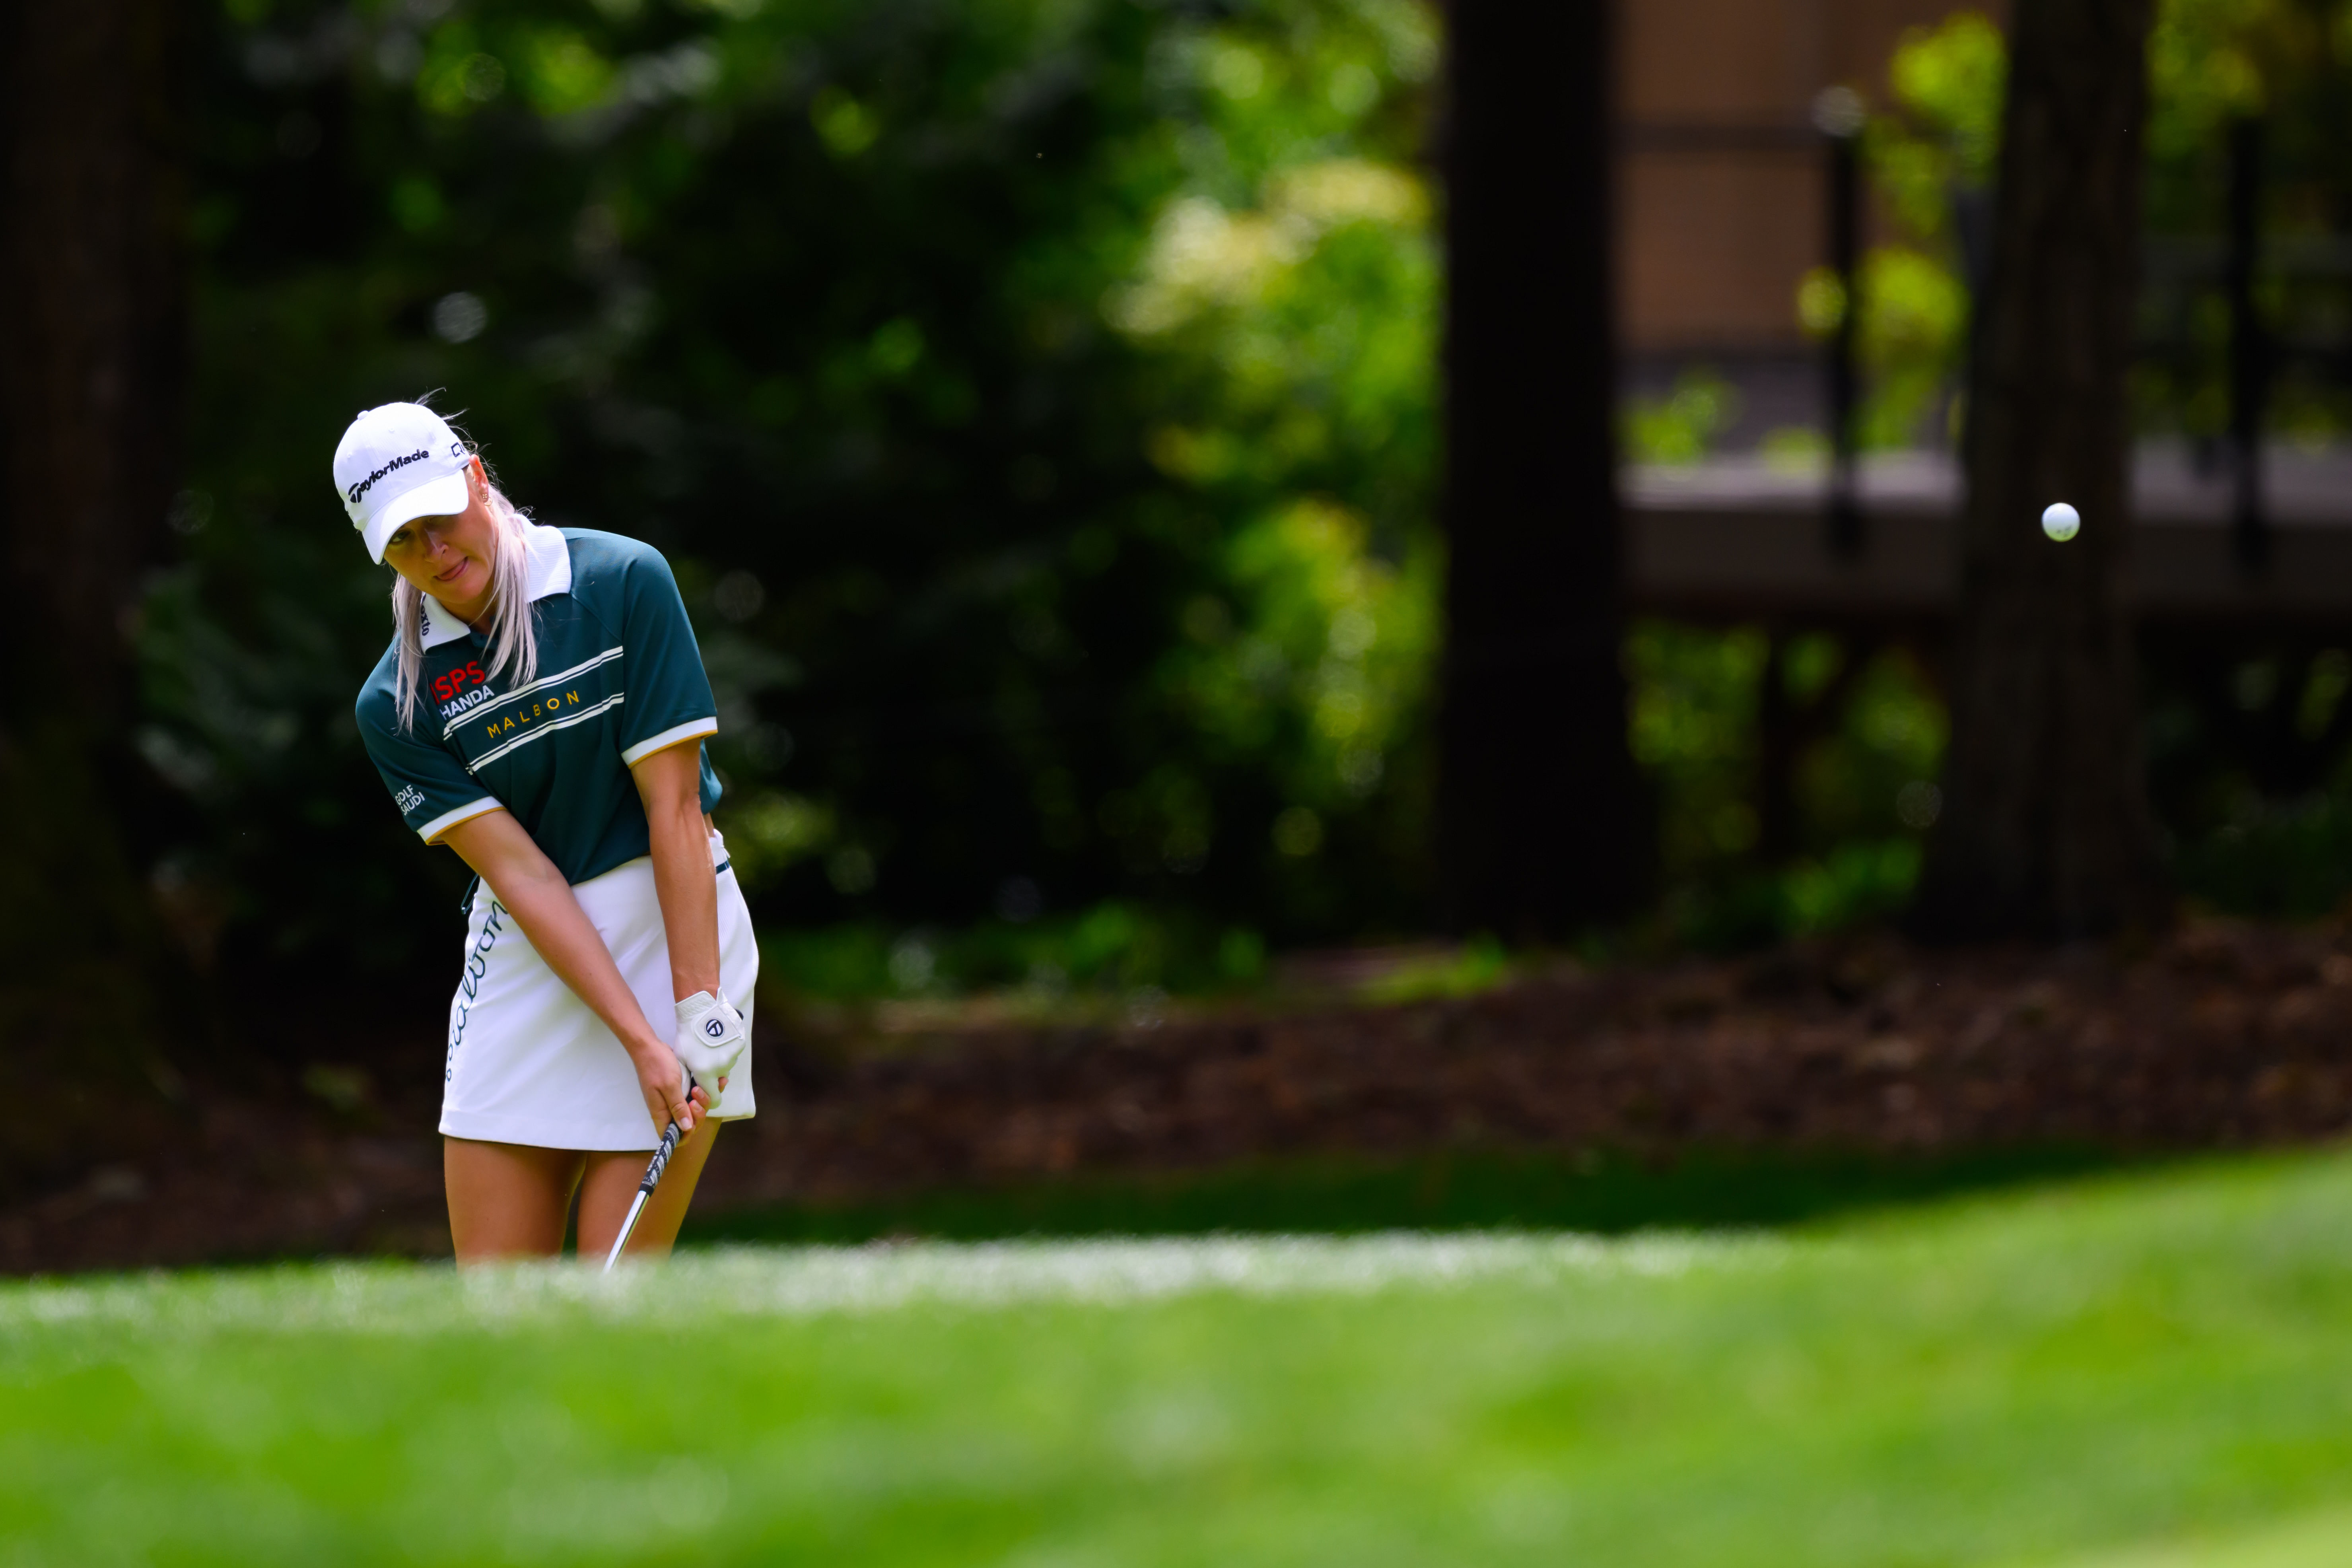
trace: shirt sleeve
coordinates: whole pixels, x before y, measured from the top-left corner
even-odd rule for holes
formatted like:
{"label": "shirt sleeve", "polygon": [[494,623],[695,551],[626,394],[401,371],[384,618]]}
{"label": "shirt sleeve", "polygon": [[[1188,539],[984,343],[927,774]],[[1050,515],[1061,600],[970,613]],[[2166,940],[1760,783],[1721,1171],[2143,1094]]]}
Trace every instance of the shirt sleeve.
{"label": "shirt sleeve", "polygon": [[358,704],[357,716],[365,748],[404,820],[428,845],[457,824],[504,805],[485,791],[456,755],[423,734],[399,730],[388,695],[371,690]]}
{"label": "shirt sleeve", "polygon": [[691,738],[714,734],[718,728],[714,698],[678,588],[667,564],[655,551],[648,550],[631,563],[625,575],[623,641],[627,693],[620,727],[622,762],[632,766],[646,755]]}

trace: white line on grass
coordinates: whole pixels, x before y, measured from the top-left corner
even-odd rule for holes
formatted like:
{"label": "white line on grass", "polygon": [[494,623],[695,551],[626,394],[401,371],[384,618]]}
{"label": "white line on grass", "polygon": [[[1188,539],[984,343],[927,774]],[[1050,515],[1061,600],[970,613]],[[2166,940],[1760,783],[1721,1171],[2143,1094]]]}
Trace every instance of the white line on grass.
{"label": "white line on grass", "polygon": [[572,1262],[517,1265],[457,1273],[446,1268],[360,1262],[0,1287],[0,1337],[84,1327],[175,1335],[219,1331],[408,1333],[520,1327],[571,1319],[625,1324],[670,1318],[682,1292],[701,1313],[786,1317],[880,1312],[927,1305],[982,1310],[1053,1303],[1116,1307],[1212,1292],[1266,1297],[1451,1288],[1486,1280],[1545,1285],[1580,1279],[1672,1277],[1690,1270],[1771,1267],[1786,1254],[1788,1243],[1759,1236],[1649,1235],[1617,1240],[1559,1234],[1402,1232],[1348,1237],[1309,1236],[733,1248],[685,1254],[666,1266],[629,1268],[605,1277]]}

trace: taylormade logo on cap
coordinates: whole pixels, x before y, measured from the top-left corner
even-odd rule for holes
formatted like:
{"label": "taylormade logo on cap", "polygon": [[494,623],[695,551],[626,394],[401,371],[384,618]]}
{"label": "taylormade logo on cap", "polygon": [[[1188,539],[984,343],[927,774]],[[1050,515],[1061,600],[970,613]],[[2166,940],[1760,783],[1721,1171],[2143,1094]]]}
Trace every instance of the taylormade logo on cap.
{"label": "taylormade logo on cap", "polygon": [[430,455],[426,449],[420,449],[404,457],[394,458],[384,466],[374,470],[365,479],[352,487],[346,497],[348,506],[356,510],[366,492],[377,481],[394,469],[411,463],[425,460]]}
{"label": "taylormade logo on cap", "polygon": [[382,562],[385,542],[403,525],[419,517],[457,514],[466,509],[471,495],[464,474],[472,458],[461,440],[438,414],[418,403],[394,403],[362,412],[346,429],[332,462],[335,482],[349,516],[373,561]]}

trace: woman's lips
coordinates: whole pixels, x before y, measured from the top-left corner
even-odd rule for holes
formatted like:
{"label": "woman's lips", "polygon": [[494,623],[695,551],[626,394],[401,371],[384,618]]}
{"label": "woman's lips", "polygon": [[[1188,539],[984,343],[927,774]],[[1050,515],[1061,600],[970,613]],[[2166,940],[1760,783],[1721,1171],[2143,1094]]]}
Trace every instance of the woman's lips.
{"label": "woman's lips", "polygon": [[462,576],[473,563],[468,560],[461,560],[458,563],[447,572],[436,575],[435,581],[446,584],[453,583]]}

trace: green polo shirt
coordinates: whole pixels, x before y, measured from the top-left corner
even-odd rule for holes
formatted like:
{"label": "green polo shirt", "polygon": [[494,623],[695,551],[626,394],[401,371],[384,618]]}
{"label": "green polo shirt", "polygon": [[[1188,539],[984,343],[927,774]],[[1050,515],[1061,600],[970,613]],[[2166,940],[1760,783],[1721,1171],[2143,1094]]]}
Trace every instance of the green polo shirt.
{"label": "green polo shirt", "polygon": [[[675,579],[660,553],[644,543],[609,533],[532,525],[526,535],[526,574],[538,646],[537,675],[527,683],[488,668],[487,640],[426,595],[420,700],[412,730],[402,731],[394,706],[397,645],[387,650],[359,694],[355,713],[368,751],[404,820],[428,843],[467,818],[501,807],[509,810],[571,884],[577,884],[649,853],[649,828],[629,767],[646,754],[718,730],[713,697]],[[704,748],[701,761],[700,803],[708,813],[721,793]]]}

